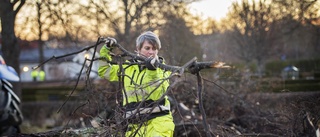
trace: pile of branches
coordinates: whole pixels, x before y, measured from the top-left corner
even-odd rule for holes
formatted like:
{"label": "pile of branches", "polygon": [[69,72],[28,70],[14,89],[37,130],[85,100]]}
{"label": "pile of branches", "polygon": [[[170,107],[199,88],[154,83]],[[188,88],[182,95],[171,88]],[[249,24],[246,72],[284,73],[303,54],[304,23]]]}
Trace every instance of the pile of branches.
{"label": "pile of branches", "polygon": [[[172,112],[176,125],[175,132],[175,136],[239,136],[244,135],[257,136],[261,135],[272,136],[290,136],[311,135],[315,128],[316,116],[310,116],[310,110],[305,112],[303,116],[297,115],[292,111],[278,112],[274,110],[265,110],[256,102],[252,102],[248,99],[246,94],[237,94],[240,89],[230,89],[222,87],[214,81],[203,78],[200,72],[203,69],[210,69],[215,68],[220,69],[229,67],[220,62],[197,62],[197,58],[193,58],[182,66],[172,66],[159,63],[157,66],[164,70],[171,71],[172,75],[169,78],[172,82],[167,91],[164,95],[170,96],[172,107]],[[63,129],[50,132],[46,132],[51,135],[55,133],[59,135],[82,135],[87,134],[90,136],[96,135],[103,136],[123,136],[128,122],[128,120],[122,117],[124,112],[119,102],[121,102],[121,95],[122,83],[108,90],[116,92],[100,92],[106,91],[103,83],[101,86],[93,85],[90,79],[87,79],[87,88],[92,93],[97,93],[97,96],[91,96],[89,100],[93,99],[103,94],[101,102],[108,104],[109,107],[99,108],[97,112],[97,116],[91,116],[87,127],[79,129]],[[121,59],[128,58],[139,60],[138,64],[142,64],[146,61],[145,57],[139,56],[124,49],[120,44],[116,44],[116,47],[121,50],[121,54],[113,54],[113,56],[119,60],[108,60],[103,57],[95,57],[95,55],[90,59],[86,59],[81,70],[83,72],[87,60],[91,62],[86,71],[89,78],[93,61],[102,60],[106,61],[112,64],[122,65],[128,63]],[[96,44],[88,47],[78,52],[56,57],[55,56],[39,65],[38,67],[53,59],[57,59],[72,55],[94,48],[94,54],[98,46],[105,42],[108,38],[99,38]],[[39,133],[31,135],[36,136],[43,136],[47,133]],[[72,90],[70,96],[74,93]],[[319,99],[314,101],[320,102]],[[296,122],[306,123],[300,124]],[[80,106],[85,108],[85,105]],[[316,111],[311,114],[316,114]],[[68,98],[65,102],[67,104]]]}

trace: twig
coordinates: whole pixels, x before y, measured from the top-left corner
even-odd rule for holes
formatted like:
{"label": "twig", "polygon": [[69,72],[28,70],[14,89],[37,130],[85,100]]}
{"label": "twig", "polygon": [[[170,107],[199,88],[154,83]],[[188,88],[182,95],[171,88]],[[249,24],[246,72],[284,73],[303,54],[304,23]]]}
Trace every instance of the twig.
{"label": "twig", "polygon": [[58,59],[74,55],[80,53],[84,51],[87,51],[92,48],[97,46],[98,45],[102,43],[102,42],[99,41],[99,43],[97,43],[94,45],[89,46],[78,51],[63,55],[59,56],[52,56],[52,57],[48,59],[43,62],[42,62],[37,66],[36,66],[31,69],[36,69],[40,67],[46,63],[52,60],[57,59]]}
{"label": "twig", "polygon": [[85,65],[86,60],[85,60],[80,71],[80,74],[78,76],[78,80],[77,78],[76,84],[69,95],[68,96],[66,100],[64,102],[60,107],[57,112],[58,114],[60,112],[63,107],[71,97],[74,92],[76,89],[79,83],[80,78]]}
{"label": "twig", "polygon": [[205,129],[207,137],[211,137],[211,134],[209,130],[208,124],[207,124],[205,111],[203,105],[202,95],[203,87],[203,82],[202,78],[199,71],[198,73],[197,71],[196,76],[197,74],[198,88],[198,93],[199,103],[199,107],[201,114],[203,118],[203,125]]}
{"label": "twig", "polygon": [[[56,57],[54,56],[48,60],[47,60],[36,67],[39,67],[52,59],[56,59],[65,57],[76,54],[80,53],[86,50],[88,50],[93,47],[95,47],[94,51],[95,49],[96,51],[97,46],[101,43],[103,42],[100,42],[100,38],[99,38],[96,43],[95,45],[91,46],[90,46],[79,51],[64,55]],[[59,113],[63,107],[68,101],[71,97],[76,89],[80,80],[81,75],[84,68],[86,64],[87,59],[85,59],[82,65],[82,67],[78,76],[76,84],[71,92],[68,96],[67,98],[58,110],[57,113]],[[93,61],[91,61],[89,68],[89,70],[91,70],[92,65]],[[90,75],[90,71],[87,74],[88,78]],[[95,56],[91,57],[94,58],[94,57]],[[94,53],[93,55],[95,55]],[[95,54],[95,51],[94,52]]]}

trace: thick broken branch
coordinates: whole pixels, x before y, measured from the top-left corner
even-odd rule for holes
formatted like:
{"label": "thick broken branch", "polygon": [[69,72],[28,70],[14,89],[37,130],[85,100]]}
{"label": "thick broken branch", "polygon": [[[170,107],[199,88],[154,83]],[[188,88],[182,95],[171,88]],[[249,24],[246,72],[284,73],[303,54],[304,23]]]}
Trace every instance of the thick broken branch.
{"label": "thick broken branch", "polygon": [[[229,68],[229,66],[224,66],[225,63],[221,62],[212,62],[214,61],[208,62],[197,62],[197,58],[195,57],[192,59],[184,65],[180,67],[181,66],[176,66],[168,65],[157,62],[156,63],[155,65],[164,70],[170,71],[174,73],[178,73],[180,74],[184,73],[185,70],[190,73],[195,74],[201,70],[203,69],[212,68]],[[119,44],[116,44],[116,48],[117,46],[124,54],[124,56],[129,56],[135,59],[142,61],[146,61],[147,58],[142,56],[138,56],[137,54],[132,53],[128,51]]]}

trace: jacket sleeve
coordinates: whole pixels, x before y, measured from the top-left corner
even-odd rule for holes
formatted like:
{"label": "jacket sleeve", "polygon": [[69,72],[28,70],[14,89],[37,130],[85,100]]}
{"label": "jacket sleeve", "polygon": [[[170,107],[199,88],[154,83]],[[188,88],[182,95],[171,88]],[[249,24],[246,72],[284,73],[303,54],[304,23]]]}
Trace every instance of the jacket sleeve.
{"label": "jacket sleeve", "polygon": [[102,78],[109,79],[107,80],[114,81],[118,81],[118,78],[117,73],[119,69],[119,66],[117,65],[112,65],[106,61],[111,61],[112,59],[111,55],[108,53],[110,53],[110,49],[105,46],[101,46],[103,47],[100,50],[100,57],[104,57],[106,59],[99,60],[99,62],[98,75]]}

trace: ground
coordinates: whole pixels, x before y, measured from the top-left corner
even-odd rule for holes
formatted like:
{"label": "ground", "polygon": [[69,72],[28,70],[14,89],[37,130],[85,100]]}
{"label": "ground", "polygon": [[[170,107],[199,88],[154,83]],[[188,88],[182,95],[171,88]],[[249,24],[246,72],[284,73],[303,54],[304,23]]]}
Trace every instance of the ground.
{"label": "ground", "polygon": [[[176,127],[175,136],[204,136],[208,133],[215,136],[231,136],[242,135],[255,136],[259,135],[276,136],[315,136],[315,126],[320,120],[320,91],[306,92],[282,92],[278,93],[268,92],[242,92],[238,90],[223,89],[210,85],[206,85],[202,94],[203,98],[202,100],[206,116],[209,132],[204,131],[206,127],[202,121],[203,117],[198,106],[200,101],[197,97],[198,92],[195,84],[187,82],[181,82],[168,94],[177,102],[174,107],[173,115],[175,119]],[[79,101],[70,101],[63,106],[63,102],[30,102],[22,104],[22,109],[25,115],[25,120],[22,126],[22,135],[27,136],[50,136],[76,134],[84,134],[83,129],[86,133],[90,132],[84,127],[93,127],[90,121],[96,117],[100,110],[113,110],[114,93],[104,92],[90,92],[92,93],[84,95],[90,99]],[[109,131],[112,127],[106,121],[100,130]],[[183,104],[188,107],[188,111],[183,110],[181,107],[177,107],[177,104]],[[101,93],[104,93],[103,97],[108,98],[108,101],[104,100],[100,104],[98,100],[101,98]],[[94,135],[98,134],[108,136],[103,132],[99,132],[95,131],[91,131]],[[59,113],[56,112],[62,105],[63,107]],[[109,115],[111,122],[113,116]],[[61,131],[68,131],[63,133]],[[105,107],[106,105],[111,107]]]}

